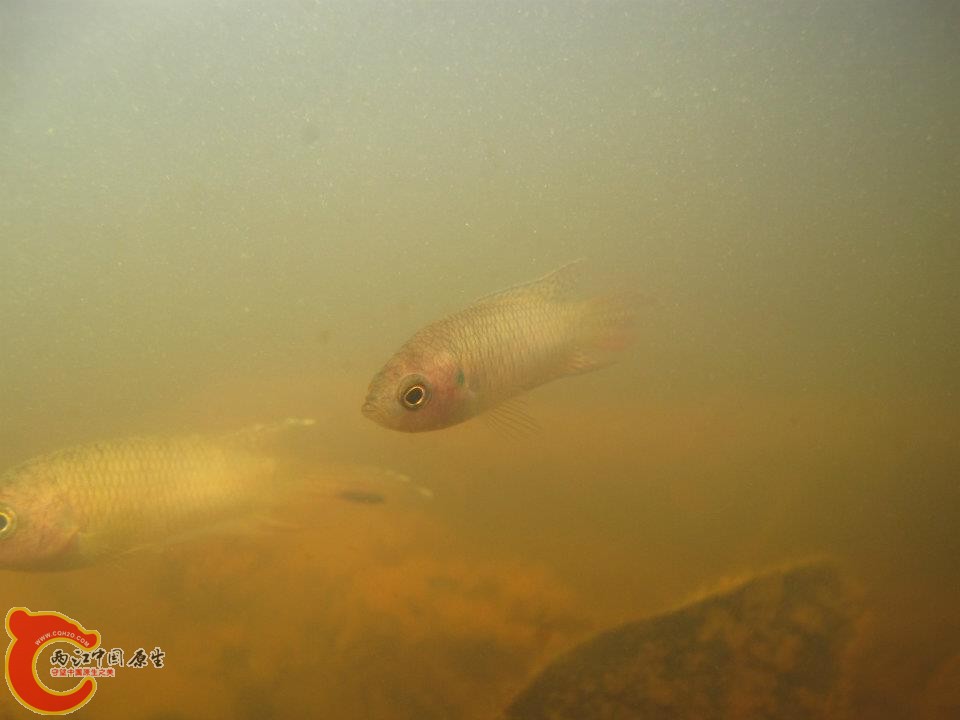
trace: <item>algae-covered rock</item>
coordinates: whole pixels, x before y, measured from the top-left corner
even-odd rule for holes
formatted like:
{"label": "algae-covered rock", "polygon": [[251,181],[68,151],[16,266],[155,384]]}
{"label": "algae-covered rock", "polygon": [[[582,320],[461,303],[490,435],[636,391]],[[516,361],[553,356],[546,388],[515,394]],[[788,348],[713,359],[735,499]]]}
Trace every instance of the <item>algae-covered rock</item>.
{"label": "algae-covered rock", "polygon": [[504,716],[509,720],[693,719],[734,718],[793,720],[844,716],[844,661],[856,613],[848,592],[835,566],[819,561],[757,576],[732,588],[714,593],[675,611],[608,630],[569,651],[546,668],[512,703]]}

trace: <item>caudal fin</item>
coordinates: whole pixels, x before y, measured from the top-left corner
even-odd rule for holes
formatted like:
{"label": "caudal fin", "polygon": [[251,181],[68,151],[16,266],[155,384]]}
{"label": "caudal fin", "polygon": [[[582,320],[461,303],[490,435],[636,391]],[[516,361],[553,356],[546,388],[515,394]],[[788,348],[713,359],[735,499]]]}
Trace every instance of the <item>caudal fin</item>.
{"label": "caudal fin", "polygon": [[641,304],[641,296],[635,292],[628,291],[592,298],[583,302],[583,311],[578,342],[569,359],[568,372],[573,374],[587,372],[607,366],[617,361],[624,351],[635,342],[638,310]]}

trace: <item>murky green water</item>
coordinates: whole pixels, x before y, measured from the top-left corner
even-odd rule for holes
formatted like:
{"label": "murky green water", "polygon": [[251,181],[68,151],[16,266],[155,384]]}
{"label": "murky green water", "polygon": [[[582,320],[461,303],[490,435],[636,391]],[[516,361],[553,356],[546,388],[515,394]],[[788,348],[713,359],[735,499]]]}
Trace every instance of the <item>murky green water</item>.
{"label": "murky green water", "polygon": [[[140,433],[219,432],[284,417],[317,418],[290,449],[305,468],[330,462],[375,464],[404,472],[435,491],[432,503],[322,504],[297,509],[299,529],[204,538],[60,575],[0,571],[0,609],[57,610],[102,633],[106,646],[164,648],[168,665],[106,679],[80,716],[154,718],[492,718],[550,660],[598,630],[663,612],[725,579],[821,555],[836,559],[862,607],[843,677],[847,717],[948,718],[960,713],[960,417],[959,411],[960,198],[960,15],[950,3],[652,2],[620,3],[54,3],[13,1],[0,9],[0,467],[75,443]],[[415,329],[488,293],[541,275],[579,257],[643,291],[640,342],[613,368],[543,386],[526,405],[542,428],[532,436],[506,438],[481,420],[427,435],[392,434],[359,414],[369,378]],[[0,718],[29,716],[4,689]]]}

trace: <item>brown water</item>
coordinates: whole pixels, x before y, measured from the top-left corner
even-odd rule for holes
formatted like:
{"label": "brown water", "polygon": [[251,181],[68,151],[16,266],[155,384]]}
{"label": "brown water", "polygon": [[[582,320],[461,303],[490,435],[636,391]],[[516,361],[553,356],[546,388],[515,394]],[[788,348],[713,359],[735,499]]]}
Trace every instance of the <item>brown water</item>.
{"label": "brown water", "polygon": [[[0,573],[0,609],[58,610],[101,632],[108,646],[160,645],[168,666],[105,680],[82,716],[154,718],[491,718],[546,662],[594,631],[664,611],[723,579],[815,555],[835,557],[863,595],[863,626],[849,682],[854,718],[948,718],[960,715],[960,334],[960,92],[960,16],[950,3],[776,3],[735,0],[727,3],[277,4],[3,3],[0,22],[0,467],[77,442],[141,433],[212,432],[283,417],[314,416],[319,424],[295,444],[301,462],[364,462],[398,469],[435,490],[433,503],[372,506],[320,503],[300,531],[202,539],[81,571],[60,574]],[[641,341],[617,367],[541,387],[528,400],[541,432],[508,439],[481,420],[428,435],[403,435],[373,425],[358,412],[369,378],[412,331],[478,297],[584,257],[644,291]],[[0,719],[25,714],[4,689]]]}

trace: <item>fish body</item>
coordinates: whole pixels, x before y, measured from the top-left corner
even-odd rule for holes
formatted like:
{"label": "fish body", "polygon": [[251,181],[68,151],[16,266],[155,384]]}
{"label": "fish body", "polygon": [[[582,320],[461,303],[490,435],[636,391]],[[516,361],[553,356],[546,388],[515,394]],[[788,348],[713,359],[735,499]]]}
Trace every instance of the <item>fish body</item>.
{"label": "fish body", "polygon": [[613,354],[630,342],[633,302],[629,296],[621,295],[576,299],[574,291],[581,266],[575,262],[540,279],[482,298],[472,305],[423,328],[401,347],[371,382],[361,412],[384,427],[409,432],[435,430],[458,424],[482,413],[502,406],[505,402],[533,388],[555,379],[603,367],[613,361]]}
{"label": "fish body", "polygon": [[[174,437],[135,437],[79,446],[29,460],[0,476],[0,567],[19,569],[65,569],[86,565],[145,546],[162,544],[247,516],[255,517],[261,509],[275,506],[283,493],[277,486],[278,462],[259,442],[270,429],[264,426],[221,437],[193,435]],[[309,424],[309,421],[287,421],[287,424]]]}

